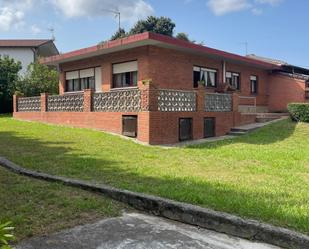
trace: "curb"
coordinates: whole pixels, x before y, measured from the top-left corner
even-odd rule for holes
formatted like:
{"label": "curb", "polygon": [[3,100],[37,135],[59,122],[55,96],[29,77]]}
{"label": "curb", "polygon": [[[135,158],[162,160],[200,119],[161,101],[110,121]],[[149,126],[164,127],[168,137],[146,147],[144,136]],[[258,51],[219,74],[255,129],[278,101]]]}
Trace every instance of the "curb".
{"label": "curb", "polygon": [[264,223],[253,220],[241,218],[237,216],[204,208],[167,199],[130,191],[122,190],[105,185],[93,184],[88,182],[56,176],[25,169],[0,156],[0,165],[9,170],[21,175],[29,176],[30,177],[52,182],[56,182],[94,192],[101,193],[113,199],[127,204],[138,210],[146,211],[146,212],[173,220],[193,225],[246,239],[260,241],[275,245],[280,247],[294,249],[309,249],[309,236],[283,228],[277,227]]}

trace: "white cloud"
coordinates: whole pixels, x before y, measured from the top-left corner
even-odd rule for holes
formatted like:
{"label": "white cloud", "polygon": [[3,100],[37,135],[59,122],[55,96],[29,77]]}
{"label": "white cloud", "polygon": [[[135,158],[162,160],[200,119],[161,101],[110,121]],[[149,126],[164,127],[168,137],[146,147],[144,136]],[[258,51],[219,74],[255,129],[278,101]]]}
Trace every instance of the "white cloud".
{"label": "white cloud", "polygon": [[263,4],[269,4],[273,6],[279,5],[283,0],[255,0],[256,3]]}
{"label": "white cloud", "polygon": [[151,5],[147,3],[143,0],[50,0],[54,7],[63,13],[67,17],[71,18],[76,17],[106,16],[111,14],[104,10],[116,10],[121,12],[121,17],[122,21],[136,21],[137,19],[144,18],[154,13],[154,11]]}
{"label": "white cloud", "polygon": [[33,3],[33,0],[26,0],[22,1],[14,0],[0,0],[0,30],[4,31],[8,31],[12,29],[17,29],[21,27],[25,24],[24,20],[25,14],[26,11],[30,9]]}
{"label": "white cloud", "polygon": [[262,10],[261,5],[266,5],[276,6],[282,3],[285,0],[208,0],[208,6],[214,14],[219,16],[233,12],[237,12],[246,10],[250,10],[252,14],[257,15],[261,15],[263,12],[263,8]]}
{"label": "white cloud", "polygon": [[232,12],[236,12],[250,8],[252,6],[246,1],[248,0],[209,0],[208,3],[209,8],[211,9],[214,14],[219,16],[222,15]]}
{"label": "white cloud", "polygon": [[31,33],[35,35],[41,33],[42,32],[41,28],[40,28],[36,25],[35,24],[30,27]]}

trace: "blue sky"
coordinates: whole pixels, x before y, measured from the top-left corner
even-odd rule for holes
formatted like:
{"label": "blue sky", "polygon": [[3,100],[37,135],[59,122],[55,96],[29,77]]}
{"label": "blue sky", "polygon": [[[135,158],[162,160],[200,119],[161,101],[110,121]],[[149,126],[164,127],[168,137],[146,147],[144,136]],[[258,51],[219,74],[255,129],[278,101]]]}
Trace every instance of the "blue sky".
{"label": "blue sky", "polygon": [[169,16],[176,24],[176,32],[184,32],[189,34],[190,38],[199,42],[203,41],[205,45],[239,54],[245,55],[245,42],[248,42],[248,53],[285,60],[292,64],[309,68],[309,39],[308,24],[309,0],[303,0],[163,0],[0,0],[0,39],[31,38],[50,38],[51,34],[47,29],[51,27],[55,28],[56,44],[61,52],[65,52],[93,45],[102,40],[106,40],[114,33],[118,26],[117,20],[112,14],[102,11],[102,9],[119,9],[122,14],[122,27],[129,29],[136,20],[151,14],[158,16]]}

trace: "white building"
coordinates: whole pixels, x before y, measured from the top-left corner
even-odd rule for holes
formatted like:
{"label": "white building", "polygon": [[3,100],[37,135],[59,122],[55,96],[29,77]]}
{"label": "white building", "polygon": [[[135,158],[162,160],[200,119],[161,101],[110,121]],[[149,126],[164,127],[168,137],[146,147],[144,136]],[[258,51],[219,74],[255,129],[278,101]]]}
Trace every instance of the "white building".
{"label": "white building", "polygon": [[54,55],[58,55],[59,53],[53,41],[54,40],[0,40],[0,56],[8,56],[16,61],[20,61],[22,64],[22,69],[19,74],[23,74],[26,72],[28,65],[32,63],[39,57],[46,57]]}

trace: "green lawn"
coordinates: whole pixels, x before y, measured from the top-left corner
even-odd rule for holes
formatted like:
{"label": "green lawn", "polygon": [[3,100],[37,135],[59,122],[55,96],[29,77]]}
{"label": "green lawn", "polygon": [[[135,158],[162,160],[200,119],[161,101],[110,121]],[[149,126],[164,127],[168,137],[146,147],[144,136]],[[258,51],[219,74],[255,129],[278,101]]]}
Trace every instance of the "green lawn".
{"label": "green lawn", "polygon": [[57,184],[43,182],[20,176],[9,172],[0,167],[0,222],[12,221],[15,228],[15,233],[17,240],[36,235],[42,235],[61,230],[62,229],[72,227],[76,225],[83,224],[107,217],[120,216],[123,205],[104,197],[80,190]]}
{"label": "green lawn", "polygon": [[236,139],[186,148],[163,149],[158,147],[143,146],[119,137],[88,129],[80,129],[49,125],[31,122],[18,121],[8,117],[1,117],[0,122],[0,154],[25,167],[54,174],[104,183],[117,187],[161,196],[243,216],[286,227],[309,234],[309,125],[292,123],[288,120],[273,124],[251,134]]}

